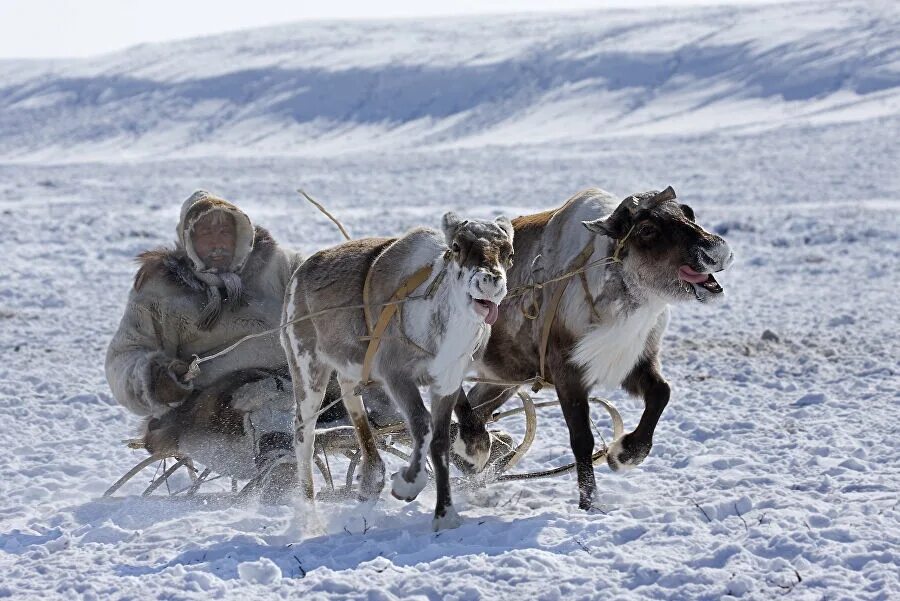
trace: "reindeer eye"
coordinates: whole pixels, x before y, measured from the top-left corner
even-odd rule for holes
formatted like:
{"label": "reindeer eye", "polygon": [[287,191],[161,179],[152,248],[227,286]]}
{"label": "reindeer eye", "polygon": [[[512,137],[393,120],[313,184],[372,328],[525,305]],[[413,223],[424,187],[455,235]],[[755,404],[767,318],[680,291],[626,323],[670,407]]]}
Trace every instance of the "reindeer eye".
{"label": "reindeer eye", "polygon": [[654,238],[659,232],[657,228],[653,225],[645,224],[638,231],[638,236],[644,239],[648,240]]}
{"label": "reindeer eye", "polygon": [[453,252],[456,253],[460,252],[460,246],[457,242],[453,242],[451,247]]}
{"label": "reindeer eye", "polygon": [[506,259],[507,266],[510,267],[513,265],[513,261],[514,253],[510,252]]}

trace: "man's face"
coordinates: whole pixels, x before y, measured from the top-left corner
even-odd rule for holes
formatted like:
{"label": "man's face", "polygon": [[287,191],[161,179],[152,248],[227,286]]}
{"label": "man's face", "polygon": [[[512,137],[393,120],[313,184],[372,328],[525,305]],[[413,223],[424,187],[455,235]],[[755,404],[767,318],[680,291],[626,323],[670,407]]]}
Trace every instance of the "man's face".
{"label": "man's face", "polygon": [[204,216],[195,223],[191,235],[191,239],[194,250],[207,268],[225,269],[230,266],[234,256],[236,233],[234,217],[228,213],[221,211],[212,211]]}

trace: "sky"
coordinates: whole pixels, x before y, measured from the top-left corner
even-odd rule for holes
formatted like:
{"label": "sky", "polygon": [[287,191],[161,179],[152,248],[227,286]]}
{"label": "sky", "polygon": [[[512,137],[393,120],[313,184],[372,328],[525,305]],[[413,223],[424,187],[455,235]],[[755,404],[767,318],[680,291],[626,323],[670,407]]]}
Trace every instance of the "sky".
{"label": "sky", "polygon": [[420,0],[330,0],[323,2],[280,0],[244,0],[240,2],[217,0],[0,0],[0,58],[69,58],[89,56],[121,49],[140,43],[167,41],[223,32],[304,20],[329,19],[401,18],[406,17],[571,10],[656,5],[741,4],[766,2],[770,0]]}

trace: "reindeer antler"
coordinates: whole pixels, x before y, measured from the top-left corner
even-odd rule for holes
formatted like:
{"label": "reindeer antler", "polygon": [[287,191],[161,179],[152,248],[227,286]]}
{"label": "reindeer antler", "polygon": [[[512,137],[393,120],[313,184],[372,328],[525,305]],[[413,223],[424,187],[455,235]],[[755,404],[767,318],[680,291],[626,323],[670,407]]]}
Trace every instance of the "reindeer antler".
{"label": "reindeer antler", "polygon": [[674,190],[671,186],[669,186],[663,190],[653,197],[653,201],[660,202],[668,200],[673,200],[676,198],[676,194]]}
{"label": "reindeer antler", "polygon": [[625,205],[632,216],[639,208],[650,208],[660,203],[670,200],[674,200],[677,196],[674,190],[670,185],[662,191],[654,194],[650,191],[633,195],[628,198],[631,202]]}

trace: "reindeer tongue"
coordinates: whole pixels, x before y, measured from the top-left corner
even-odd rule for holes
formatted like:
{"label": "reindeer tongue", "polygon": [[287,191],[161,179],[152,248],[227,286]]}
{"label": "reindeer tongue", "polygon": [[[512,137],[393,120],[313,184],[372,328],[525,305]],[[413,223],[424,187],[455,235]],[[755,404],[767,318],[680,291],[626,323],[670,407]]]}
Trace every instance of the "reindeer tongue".
{"label": "reindeer tongue", "polygon": [[[486,324],[492,325],[497,321],[499,314],[499,309],[497,304],[486,299],[473,299],[474,303],[486,312],[483,317]],[[481,313],[480,309],[478,313]]]}
{"label": "reindeer tongue", "polygon": [[493,325],[497,321],[499,314],[499,310],[498,305],[490,301],[486,301],[485,304],[488,308],[488,313],[485,317],[485,322],[489,325]]}
{"label": "reindeer tongue", "polygon": [[679,269],[678,274],[680,279],[687,282],[697,284],[702,283],[709,279],[709,274],[697,272],[688,266],[683,264]]}

